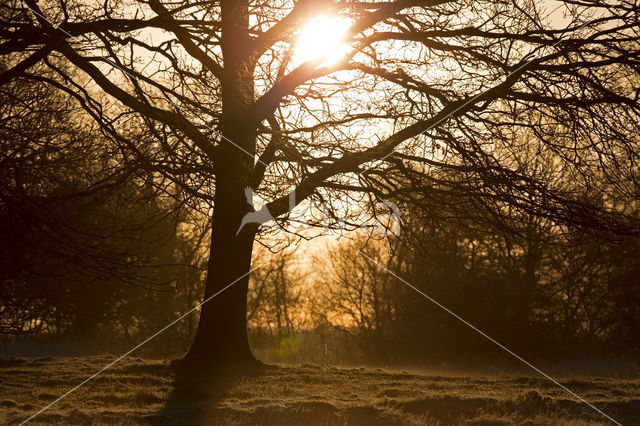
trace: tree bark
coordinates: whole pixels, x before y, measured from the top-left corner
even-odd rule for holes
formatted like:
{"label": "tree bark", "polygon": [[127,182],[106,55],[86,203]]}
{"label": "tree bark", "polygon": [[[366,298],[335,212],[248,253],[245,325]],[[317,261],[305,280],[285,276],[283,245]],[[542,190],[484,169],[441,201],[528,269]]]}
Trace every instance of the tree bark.
{"label": "tree bark", "polygon": [[247,0],[222,1],[222,47],[224,62],[221,78],[222,92],[222,137],[215,156],[216,188],[212,226],[211,249],[204,297],[204,301],[221,292],[202,306],[201,315],[194,341],[186,357],[188,363],[202,364],[217,369],[253,366],[259,364],[251,352],[248,341],[246,312],[248,287],[253,244],[257,228],[257,224],[249,224],[237,235],[242,218],[251,208],[245,195],[245,188],[249,186],[253,175],[256,138],[256,130],[246,125],[246,114],[254,99],[253,60],[251,56],[251,41],[248,30],[249,17]]}
{"label": "tree bark", "polygon": [[[216,197],[216,206],[214,215],[210,254],[204,298],[207,302],[203,304],[196,334],[194,341],[186,357],[187,362],[200,365],[206,365],[216,369],[233,368],[249,366],[257,363],[251,352],[248,342],[246,312],[248,287],[255,228],[246,228],[236,237],[236,232],[243,214],[249,210],[227,196],[232,194],[222,194],[220,190]],[[239,201],[246,203],[245,199]]]}
{"label": "tree bark", "polygon": [[[204,298],[206,302],[202,307],[201,314],[195,338],[187,356],[187,360],[199,364],[207,365],[215,369],[250,366],[257,363],[250,350],[247,333],[247,296],[253,244],[258,225],[253,223],[247,224],[238,232],[243,216],[252,210],[245,195],[245,190],[253,165],[250,156],[233,145],[225,144],[220,147],[219,157],[221,161],[217,165],[216,189],[212,224],[211,245]],[[226,135],[249,150],[256,139],[246,134],[238,122],[228,118]],[[237,117],[235,113],[227,117]]]}

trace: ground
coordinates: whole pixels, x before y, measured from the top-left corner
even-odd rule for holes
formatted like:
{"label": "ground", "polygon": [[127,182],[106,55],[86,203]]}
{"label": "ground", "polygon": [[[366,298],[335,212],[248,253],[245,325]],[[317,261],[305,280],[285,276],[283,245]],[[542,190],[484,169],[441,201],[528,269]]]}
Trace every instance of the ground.
{"label": "ground", "polygon": [[[563,390],[544,378],[532,377],[413,374],[377,369],[306,366],[280,366],[267,369],[258,374],[229,378],[219,375],[208,378],[200,372],[182,373],[168,362],[134,359],[123,360],[81,387],[31,420],[29,424],[128,424],[167,425],[179,424],[316,425],[500,425],[517,424],[540,425],[588,425],[611,424],[606,418],[584,404],[577,402]],[[112,361],[111,357],[0,359],[0,424],[18,424]],[[597,377],[565,378],[562,383],[624,425],[640,424],[640,379],[628,379]]]}

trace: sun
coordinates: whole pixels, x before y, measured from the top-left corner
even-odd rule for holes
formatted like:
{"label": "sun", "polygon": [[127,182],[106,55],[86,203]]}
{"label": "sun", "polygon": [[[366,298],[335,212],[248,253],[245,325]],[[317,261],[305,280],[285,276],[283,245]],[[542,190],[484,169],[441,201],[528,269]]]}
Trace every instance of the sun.
{"label": "sun", "polygon": [[345,35],[348,29],[351,25],[351,20],[341,17],[320,15],[311,19],[302,29],[299,34],[295,49],[294,58],[296,62],[301,63],[307,61],[320,61],[326,65],[334,63],[344,56],[348,47],[344,42]]}

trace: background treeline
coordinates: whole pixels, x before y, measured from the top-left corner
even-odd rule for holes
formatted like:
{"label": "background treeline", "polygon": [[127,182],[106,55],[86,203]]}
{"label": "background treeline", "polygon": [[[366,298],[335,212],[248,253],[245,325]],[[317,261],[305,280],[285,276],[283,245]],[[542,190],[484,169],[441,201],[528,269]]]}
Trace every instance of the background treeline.
{"label": "background treeline", "polygon": [[[316,255],[311,267],[306,266],[307,280],[299,280],[295,261],[283,257],[274,270],[291,269],[291,275],[284,274],[268,286],[273,290],[251,300],[264,319],[255,321],[256,342],[268,348],[263,355],[292,361],[330,363],[372,363],[378,365],[399,365],[457,367],[517,365],[517,361],[493,343],[440,307],[437,302],[527,360],[553,365],[598,368],[636,364],[640,359],[640,242],[634,237],[596,235],[553,225],[542,219],[531,217],[517,224],[520,229],[507,230],[503,226],[476,228],[467,220],[436,221],[414,211],[413,217],[405,217],[400,235],[391,239],[372,240],[364,234],[329,245],[326,251]],[[269,281],[259,280],[253,287],[265,285]]]}
{"label": "background treeline", "polygon": [[[575,228],[527,211],[499,215],[469,195],[440,195],[431,210],[398,203],[403,214],[399,234],[373,239],[355,232],[337,241],[331,236],[322,243],[302,243],[274,254],[261,247],[256,250],[258,269],[252,274],[248,313],[252,343],[257,356],[267,361],[437,366],[501,364],[510,357],[486,339],[417,292],[422,292],[530,361],[565,363],[602,361],[638,362],[640,353],[640,242],[637,237]],[[77,116],[77,107],[68,98],[34,85],[5,85],[0,94],[0,330],[5,355],[124,352],[196,305],[202,294],[205,262],[208,256],[207,203],[195,203],[180,183],[133,161],[106,140],[110,137]],[[185,351],[192,340],[197,322],[197,310],[140,349],[139,355],[172,356]],[[639,217],[640,207],[630,203],[625,209],[628,215]],[[147,147],[141,134],[140,149]]]}
{"label": "background treeline", "polygon": [[[256,249],[257,264],[263,265],[252,274],[248,314],[253,350],[265,361],[452,367],[509,365],[510,356],[415,290],[419,290],[528,360],[563,365],[602,362],[608,365],[638,363],[640,352],[640,242],[635,238],[601,236],[563,229],[532,217],[517,234],[501,228],[476,230],[463,220],[435,221],[416,213],[403,219],[401,234],[389,239],[371,239],[357,232],[336,242],[330,237],[306,253],[303,246],[273,254],[263,248]],[[55,256],[10,278],[3,268],[3,322],[6,354],[78,354],[125,351],[198,303],[204,275],[197,265],[186,265],[192,259],[205,259],[206,248],[198,227],[166,214],[157,224],[135,228],[118,237],[132,240],[130,250],[147,253],[148,268],[128,265],[132,273],[148,278],[148,284],[82,273],[82,267],[56,264]],[[146,345],[139,354],[150,356],[174,356],[187,349],[197,324],[197,311]],[[2,253],[9,265],[32,255],[27,248]],[[137,206],[144,217],[159,204],[151,202]],[[103,218],[113,220],[109,202],[101,207]],[[135,213],[119,219],[136,221]],[[12,231],[21,232],[14,224]]]}
{"label": "background treeline", "polygon": [[[203,235],[186,209],[179,190],[170,188],[160,177],[150,175],[119,152],[101,131],[79,115],[78,105],[69,98],[42,85],[22,82],[3,86],[0,95],[0,332],[7,351],[9,342],[26,352],[84,353],[122,347],[134,341],[157,325],[166,323],[200,297],[199,249]],[[154,343],[157,351],[174,351],[161,340],[182,339],[182,346],[188,343],[194,320],[188,318]]]}

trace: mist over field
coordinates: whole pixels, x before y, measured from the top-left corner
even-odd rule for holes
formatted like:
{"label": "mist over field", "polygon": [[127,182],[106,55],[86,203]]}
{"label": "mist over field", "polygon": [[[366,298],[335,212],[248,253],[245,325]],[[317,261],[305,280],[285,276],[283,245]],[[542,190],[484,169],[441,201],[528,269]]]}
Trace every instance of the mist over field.
{"label": "mist over field", "polygon": [[3,0],[0,4],[0,422],[9,424],[282,425],[640,425],[640,0],[46,0]]}
{"label": "mist over field", "polygon": [[[224,376],[207,377],[197,372],[179,375],[165,361],[149,361],[133,358],[121,362],[32,420],[29,424],[162,425],[463,425],[607,425],[611,422],[546,379],[533,376],[489,375],[443,375],[424,372],[419,374],[379,369],[278,365],[257,373],[239,377]],[[3,424],[17,424],[111,361],[111,356],[62,359],[5,359],[0,365],[0,404]],[[574,376],[562,379],[563,383],[624,425],[640,424],[640,379]]]}

